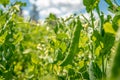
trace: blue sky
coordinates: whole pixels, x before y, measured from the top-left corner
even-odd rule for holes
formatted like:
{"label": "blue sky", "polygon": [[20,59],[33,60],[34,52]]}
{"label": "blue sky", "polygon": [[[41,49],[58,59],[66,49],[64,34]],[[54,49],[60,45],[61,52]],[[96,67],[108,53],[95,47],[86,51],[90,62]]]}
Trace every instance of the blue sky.
{"label": "blue sky", "polygon": [[[18,0],[18,1],[22,1],[27,3],[27,6],[22,9],[24,9],[23,12],[25,16],[29,16],[29,13],[32,8],[32,6],[30,5],[35,4],[37,7],[37,9],[39,13],[40,18],[43,19],[47,16],[50,14],[48,13],[54,13],[58,16],[63,16],[73,14],[71,13],[81,12],[87,16],[89,15],[86,13],[84,5],[82,3],[83,0],[73,0],[75,1],[71,0],[35,0],[37,1],[33,0]],[[107,9],[108,5],[106,4],[104,0],[100,0],[100,4],[99,7],[100,5],[100,10],[104,12],[105,14],[109,14],[108,10]],[[17,0],[11,0],[11,2],[13,2]],[[94,12],[95,14],[97,13],[95,12]]]}
{"label": "blue sky", "polygon": [[102,10],[105,14],[109,14],[108,13],[107,6],[108,8],[107,2],[106,4],[104,0],[101,0],[99,5],[101,12]]}

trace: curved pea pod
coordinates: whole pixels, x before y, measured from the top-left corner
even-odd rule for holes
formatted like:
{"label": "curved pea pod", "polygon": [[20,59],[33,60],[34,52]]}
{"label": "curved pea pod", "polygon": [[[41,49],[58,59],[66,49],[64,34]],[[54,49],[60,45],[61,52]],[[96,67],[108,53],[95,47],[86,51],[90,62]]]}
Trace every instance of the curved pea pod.
{"label": "curved pea pod", "polygon": [[80,37],[80,33],[82,29],[82,27],[81,23],[79,19],[77,19],[77,20],[74,32],[71,45],[70,47],[67,55],[64,59],[60,65],[61,66],[65,66],[71,63],[73,59],[75,54],[77,53],[78,49],[79,41]]}

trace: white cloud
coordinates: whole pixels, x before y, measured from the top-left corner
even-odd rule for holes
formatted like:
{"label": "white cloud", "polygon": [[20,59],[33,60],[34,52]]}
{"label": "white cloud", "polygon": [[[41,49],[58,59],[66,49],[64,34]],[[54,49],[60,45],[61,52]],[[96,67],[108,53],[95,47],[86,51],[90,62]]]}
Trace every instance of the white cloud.
{"label": "white cloud", "polygon": [[71,0],[52,0],[53,4],[57,4],[55,5],[60,4],[74,4],[72,5],[76,4],[74,5],[79,4],[83,1],[81,0],[82,1],[78,0],[73,0],[75,1]]}
{"label": "white cloud", "polygon": [[29,0],[30,3],[35,4],[37,2],[34,0]]}
{"label": "white cloud", "polygon": [[25,10],[23,10],[23,15],[25,16],[29,16],[29,11]]}
{"label": "white cloud", "polygon": [[67,9],[66,7],[61,7],[61,11],[65,12]]}
{"label": "white cloud", "polygon": [[44,18],[50,14],[48,13],[60,14],[61,12],[59,9],[55,8],[48,8],[50,9],[43,10],[39,12],[41,18]]}
{"label": "white cloud", "polygon": [[82,0],[81,1],[79,0],[73,0],[75,1],[71,0],[68,0],[69,3],[74,5],[79,4],[83,3],[82,2]]}
{"label": "white cloud", "polygon": [[73,0],[75,1],[71,0],[30,0],[30,3],[35,4],[37,6],[37,10],[39,11],[40,16],[44,17],[48,16],[49,13],[53,13],[57,15],[58,16],[69,14],[72,12],[82,9],[84,9],[85,8],[82,3],[83,0]]}
{"label": "white cloud", "polygon": [[47,7],[51,6],[50,5],[50,0],[46,0],[40,1],[42,0],[37,0],[36,3],[37,6],[42,8]]}
{"label": "white cloud", "polygon": [[61,3],[65,4],[67,0],[54,0],[52,1],[54,5],[55,3],[57,5]]}

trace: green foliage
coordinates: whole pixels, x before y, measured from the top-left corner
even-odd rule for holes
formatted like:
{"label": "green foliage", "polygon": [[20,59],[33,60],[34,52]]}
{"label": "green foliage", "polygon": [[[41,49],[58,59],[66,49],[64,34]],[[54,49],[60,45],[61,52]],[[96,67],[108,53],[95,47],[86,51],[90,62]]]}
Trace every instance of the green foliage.
{"label": "green foliage", "polygon": [[119,12],[120,10],[120,8],[117,2],[115,1],[117,0],[105,0],[108,5],[109,5],[108,10],[112,12],[113,13]]}
{"label": "green foliage", "polygon": [[0,0],[0,4],[3,4],[4,6],[5,8],[8,3],[9,5],[10,0]]}
{"label": "green foliage", "polygon": [[98,5],[100,0],[83,0],[83,3],[86,7],[87,12],[90,12],[95,9]]}
{"label": "green foliage", "polygon": [[[101,12],[98,5],[100,0],[83,0],[83,4],[85,5],[87,12],[91,14],[90,20],[84,17],[86,16],[76,15],[77,16],[71,15],[70,17],[66,18],[57,18],[57,16],[51,13],[48,18],[47,17],[45,21],[43,24],[32,21],[30,22],[19,16],[20,7],[24,6],[27,4],[21,2],[17,2],[11,6],[9,4],[10,8],[5,10],[7,11],[0,10],[0,80],[49,80],[47,79],[54,80],[106,80],[110,80],[110,78],[114,78],[112,79],[115,80],[115,78],[119,80],[120,70],[119,60],[120,54],[119,31],[120,21],[119,6],[114,3],[114,2],[110,0],[106,0],[107,4],[109,5],[111,9],[115,6],[115,8],[114,12],[115,16],[108,15],[107,18],[104,18],[105,14]],[[94,18],[94,16],[92,12],[95,8],[99,16],[99,18]],[[0,3],[1,4],[5,6],[10,2],[6,0],[1,0]],[[109,76],[109,73],[111,73],[111,76]],[[80,18],[83,17],[84,19]],[[115,54],[115,56],[112,55]]]}
{"label": "green foliage", "polygon": [[[77,20],[76,25],[76,27],[74,32],[72,41],[69,51],[67,55],[61,64],[61,66],[65,66],[71,63],[73,59],[75,54],[77,53],[78,49],[79,42],[80,38],[80,33],[82,29],[82,26],[80,20]],[[79,18],[78,17],[78,19],[79,19]]]}
{"label": "green foliage", "polygon": [[120,24],[119,20],[120,22],[120,14],[116,14],[113,19],[112,24],[113,27],[116,32],[119,28]]}
{"label": "green foliage", "polygon": [[92,61],[91,60],[89,67],[89,72],[90,80],[101,80],[102,78],[102,73],[98,65],[96,64],[98,63],[96,63]]}
{"label": "green foliage", "polygon": [[120,43],[118,43],[116,51],[116,55],[115,55],[112,69],[112,78],[116,80],[117,80],[118,77],[119,79],[120,73],[120,65],[119,60],[120,62],[119,58],[120,60],[119,56],[120,58]]}

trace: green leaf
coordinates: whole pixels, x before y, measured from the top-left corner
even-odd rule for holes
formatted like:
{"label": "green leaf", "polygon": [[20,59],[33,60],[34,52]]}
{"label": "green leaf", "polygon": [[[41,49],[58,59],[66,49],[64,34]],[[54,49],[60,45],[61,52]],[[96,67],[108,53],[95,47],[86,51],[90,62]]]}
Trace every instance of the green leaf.
{"label": "green leaf", "polygon": [[75,74],[75,70],[71,68],[69,68],[68,73],[68,75],[74,75]]}
{"label": "green leaf", "polygon": [[99,43],[102,42],[102,37],[98,31],[96,30],[94,30],[94,32],[92,36],[92,41],[96,42],[95,43],[95,47],[97,47],[101,44]]}
{"label": "green leaf", "polygon": [[4,6],[5,8],[8,3],[9,5],[10,0],[0,0],[0,4],[3,4]]}
{"label": "green leaf", "polygon": [[69,38],[68,37],[68,35],[64,33],[58,33],[56,37],[57,37],[58,40],[65,39]]}
{"label": "green leaf", "polygon": [[119,23],[120,19],[120,14],[116,14],[113,19],[112,24],[114,30],[117,31],[120,25],[120,21]]}
{"label": "green leaf", "polygon": [[23,38],[22,34],[23,33],[19,32],[15,35],[14,36],[15,41],[13,43],[14,45],[18,43],[21,43],[19,42],[23,40]]}
{"label": "green leaf", "polygon": [[65,42],[63,42],[60,44],[60,48],[61,48],[63,52],[65,52],[67,48],[67,46]]}
{"label": "green leaf", "polygon": [[104,31],[107,33],[116,34],[116,33],[113,28],[111,23],[110,22],[106,22],[103,26]]}
{"label": "green leaf", "polygon": [[3,44],[5,41],[6,35],[7,37],[7,32],[6,32],[1,36],[0,37],[0,44]]}
{"label": "green leaf", "polygon": [[15,3],[15,5],[26,6],[27,4],[21,1],[19,1]]}
{"label": "green leaf", "polygon": [[105,1],[108,5],[109,6],[108,9],[110,11],[113,13],[115,13],[119,11],[119,6],[118,6],[115,4],[114,3],[115,0],[114,1],[112,0],[105,0]]}
{"label": "green leaf", "polygon": [[87,12],[89,12],[95,9],[98,5],[100,0],[83,0],[83,3],[86,7]]}
{"label": "green leaf", "polygon": [[57,49],[55,52],[56,57],[55,55],[55,57],[54,64],[58,62],[58,61],[63,59],[63,57],[61,49]]}
{"label": "green leaf", "polygon": [[106,33],[103,38],[103,44],[104,48],[102,50],[102,54],[100,55],[105,55],[110,53],[111,51],[112,46],[113,47],[115,39],[115,35],[114,35],[110,33]]}
{"label": "green leaf", "polygon": [[110,5],[108,6],[113,6],[113,4],[111,0],[105,0],[106,3]]}
{"label": "green leaf", "polygon": [[69,51],[67,55],[60,65],[63,66],[65,66],[71,63],[74,57],[74,56],[77,52],[79,43],[80,35],[81,29],[82,31],[82,26],[80,20],[78,19],[76,23],[76,25],[73,37],[71,45],[69,49]]}

